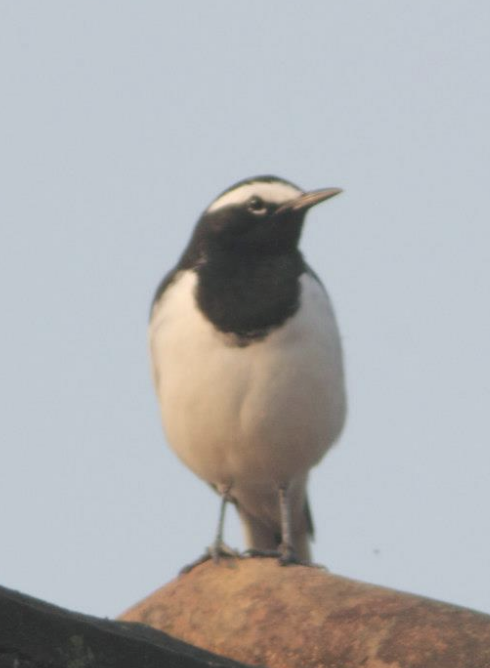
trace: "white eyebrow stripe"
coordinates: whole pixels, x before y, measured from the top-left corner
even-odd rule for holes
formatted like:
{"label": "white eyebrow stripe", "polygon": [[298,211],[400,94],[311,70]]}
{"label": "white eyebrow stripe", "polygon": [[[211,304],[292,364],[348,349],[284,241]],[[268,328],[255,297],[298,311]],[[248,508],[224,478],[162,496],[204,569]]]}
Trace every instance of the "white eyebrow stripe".
{"label": "white eyebrow stripe", "polygon": [[261,198],[266,202],[277,204],[281,204],[294,198],[304,192],[291,184],[280,182],[251,182],[240,186],[220,196],[208,207],[207,212],[211,213],[221,208],[233,205],[239,205],[245,203],[251,196],[257,196]]}

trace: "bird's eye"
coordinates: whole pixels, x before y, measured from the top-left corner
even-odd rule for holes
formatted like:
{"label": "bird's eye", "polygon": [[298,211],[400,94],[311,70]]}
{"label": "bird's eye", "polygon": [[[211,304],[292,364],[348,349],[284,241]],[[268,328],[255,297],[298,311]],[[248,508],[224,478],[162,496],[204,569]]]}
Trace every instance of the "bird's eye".
{"label": "bird's eye", "polygon": [[253,196],[247,201],[247,206],[248,210],[257,215],[261,215],[267,213],[267,206],[265,202],[261,198],[257,196]]}

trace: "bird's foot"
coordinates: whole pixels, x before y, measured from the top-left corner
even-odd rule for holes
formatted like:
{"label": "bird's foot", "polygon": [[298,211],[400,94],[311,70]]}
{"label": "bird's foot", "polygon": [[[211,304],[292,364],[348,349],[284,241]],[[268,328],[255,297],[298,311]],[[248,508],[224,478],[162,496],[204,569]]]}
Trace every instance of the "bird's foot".
{"label": "bird's foot", "polygon": [[222,558],[240,558],[241,554],[237,551],[231,548],[221,541],[222,542],[215,543],[206,549],[205,553],[197,559],[184,567],[179,572],[181,575],[189,572],[199,565],[208,561],[212,560],[215,564],[219,563]]}
{"label": "bird's foot", "polygon": [[271,550],[251,548],[245,551],[243,556],[250,558],[275,558],[281,566],[294,565],[303,565],[307,566],[311,565],[309,562],[300,560],[296,555],[293,549],[280,546],[279,550]]}
{"label": "bird's foot", "polygon": [[223,541],[219,541],[219,542],[212,545],[207,551],[214,563],[218,563],[223,558],[240,558],[241,556],[239,551],[232,548],[226,545]]}
{"label": "bird's foot", "polygon": [[280,566],[299,565],[309,567],[326,569],[323,565],[314,563],[307,560],[302,560],[298,558],[292,546],[280,545],[278,550],[271,550],[251,548],[242,553],[245,558],[276,558]]}
{"label": "bird's foot", "polygon": [[287,544],[281,544],[279,547],[280,552],[279,563],[282,566],[294,565],[298,565],[312,568],[316,568],[328,571],[327,567],[321,564],[315,563],[307,559],[300,559],[297,555],[294,549],[291,545]]}
{"label": "bird's foot", "polygon": [[278,560],[279,565],[283,566],[292,565],[310,565],[309,562],[302,561],[297,557],[293,547],[287,544],[281,544],[277,550],[271,550],[252,548],[245,551],[244,556],[251,558],[274,558]]}
{"label": "bird's foot", "polygon": [[279,566],[298,565],[309,565],[309,562],[302,561],[298,558],[294,549],[290,544],[286,543],[282,543],[279,547],[280,556],[279,557]]}
{"label": "bird's foot", "polygon": [[246,558],[274,558],[279,559],[281,556],[281,552],[277,550],[270,550],[254,548],[249,548],[242,554]]}

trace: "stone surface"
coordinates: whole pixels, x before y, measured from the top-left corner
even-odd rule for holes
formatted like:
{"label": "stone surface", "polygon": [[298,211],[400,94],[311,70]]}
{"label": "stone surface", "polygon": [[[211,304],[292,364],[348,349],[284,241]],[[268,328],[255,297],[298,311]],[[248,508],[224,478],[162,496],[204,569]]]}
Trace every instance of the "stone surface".
{"label": "stone surface", "polygon": [[208,562],[179,577],[124,613],[119,619],[142,622],[187,642],[245,663],[280,668],[490,668],[490,616],[436,601],[346,579],[317,568],[298,566],[281,567],[272,559],[226,559],[218,564]]}

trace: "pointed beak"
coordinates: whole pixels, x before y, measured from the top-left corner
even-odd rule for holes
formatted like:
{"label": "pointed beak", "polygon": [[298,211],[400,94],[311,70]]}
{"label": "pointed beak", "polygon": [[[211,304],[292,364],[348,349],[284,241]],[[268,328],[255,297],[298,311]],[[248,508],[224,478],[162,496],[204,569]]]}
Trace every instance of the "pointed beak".
{"label": "pointed beak", "polygon": [[287,202],[282,205],[276,210],[275,215],[284,213],[289,211],[292,212],[296,212],[306,210],[321,202],[322,202],[343,192],[341,188],[327,188],[303,193],[294,199]]}

